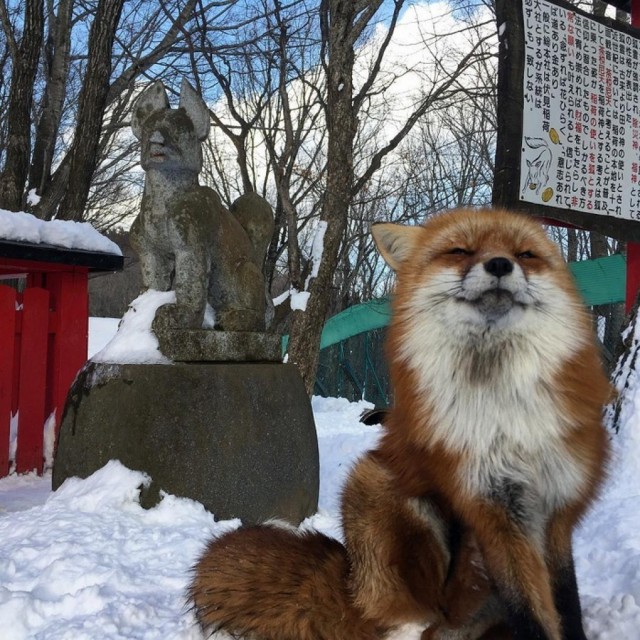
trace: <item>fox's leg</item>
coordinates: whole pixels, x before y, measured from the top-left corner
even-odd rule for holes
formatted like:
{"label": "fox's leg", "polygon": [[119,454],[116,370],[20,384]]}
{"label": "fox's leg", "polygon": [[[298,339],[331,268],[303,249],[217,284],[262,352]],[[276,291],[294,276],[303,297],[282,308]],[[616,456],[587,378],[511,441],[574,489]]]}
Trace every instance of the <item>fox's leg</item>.
{"label": "fox's leg", "polygon": [[182,227],[174,222],[171,226],[175,263],[174,287],[176,295],[176,303],[163,306],[157,311],[153,329],[163,328],[202,329],[207,299],[207,289],[210,267],[210,257],[203,238],[197,238],[195,235],[199,228]]}
{"label": "fox's leg", "polygon": [[158,250],[149,237],[148,229],[149,223],[145,223],[145,213],[148,213],[148,205],[143,204],[141,214],[134,220],[130,230],[130,243],[139,256],[144,288],[160,291],[169,291],[171,287],[171,277],[173,270],[173,258]]}
{"label": "fox's leg", "polygon": [[171,280],[172,266],[168,264],[166,260],[154,255],[151,250],[147,253],[140,253],[140,261],[144,285],[149,289],[160,291],[169,291],[171,288]]}
{"label": "fox's leg", "polygon": [[484,572],[484,566],[472,536],[466,534],[459,551],[455,552],[456,560],[450,567],[450,576],[445,587],[446,599],[446,621],[441,625],[426,629],[422,635],[421,640],[513,640],[514,637],[507,624],[504,606],[498,596],[493,592]]}
{"label": "fox's leg", "polygon": [[[449,545],[451,557],[444,589],[444,608],[447,624],[451,627],[473,626],[477,629],[489,627],[504,619],[504,613],[495,601],[479,547],[474,533],[459,522],[451,521],[449,528]],[[479,637],[481,633],[477,632],[474,637]]]}
{"label": "fox's leg", "polygon": [[182,311],[184,315],[184,321],[189,328],[201,329],[207,301],[207,287],[210,268],[210,258],[206,249],[201,243],[176,252],[175,261],[175,281],[174,285],[177,305]]}
{"label": "fox's leg", "polygon": [[505,622],[494,625],[485,622],[454,629],[439,627],[426,629],[421,636],[421,640],[514,640],[515,637]]}
{"label": "fox's leg", "polygon": [[563,640],[586,640],[582,622],[582,614],[572,552],[572,532],[574,524],[577,519],[572,513],[562,512],[553,517],[548,527],[547,546],[547,563],[551,575],[554,599],[556,607],[561,619],[562,635]]}
{"label": "fox's leg", "polygon": [[151,289],[159,291],[169,291],[171,288],[171,277],[173,270],[173,262],[171,258],[160,254],[150,245],[140,230],[137,234],[132,234],[132,245],[138,254],[140,262],[143,284],[146,289]]}
{"label": "fox's leg", "polygon": [[544,542],[537,542],[534,535],[526,531],[523,524],[518,522],[501,506],[487,501],[476,504],[470,503],[466,505],[465,514],[472,525],[482,552],[486,568],[505,606],[508,620],[516,638],[520,640],[562,640],[559,617],[555,607],[550,575],[541,548]]}
{"label": "fox's leg", "polygon": [[256,265],[248,261],[238,266],[234,266],[234,270],[220,269],[225,272],[224,279],[226,283],[225,302],[223,309],[216,309],[216,325],[227,331],[259,331],[264,330],[266,300],[262,284],[262,272]]}
{"label": "fox's leg", "polygon": [[342,495],[342,513],[345,541],[351,563],[350,587],[356,605],[367,619],[383,621],[388,624],[417,623],[437,623],[443,621],[442,600],[449,563],[446,525],[439,513],[428,500],[408,499],[397,490],[394,477],[373,453],[368,453],[352,470]]}
{"label": "fox's leg", "polygon": [[583,629],[581,608],[573,559],[571,552],[554,568],[553,577],[554,599],[561,619],[562,633],[563,640],[587,640]]}

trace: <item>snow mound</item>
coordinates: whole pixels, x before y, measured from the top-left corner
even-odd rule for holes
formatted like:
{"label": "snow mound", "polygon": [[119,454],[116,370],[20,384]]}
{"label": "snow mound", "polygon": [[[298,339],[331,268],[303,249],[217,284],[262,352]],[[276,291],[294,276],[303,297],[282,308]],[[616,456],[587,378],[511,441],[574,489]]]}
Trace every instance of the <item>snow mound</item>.
{"label": "snow mound", "polygon": [[140,486],[149,481],[145,474],[127,469],[116,461],[112,461],[85,480],[70,478],[42,505],[0,519],[0,628],[10,632],[10,639],[110,640],[120,638],[196,640],[202,637],[185,605],[184,595],[192,566],[208,537],[238,525],[237,521],[217,524],[199,503],[166,495],[156,508],[146,511],[138,503]]}
{"label": "snow mound", "polygon": [[136,298],[129,306],[118,327],[118,331],[102,350],[92,356],[91,361],[101,363],[128,364],[170,364],[173,362],[161,353],[158,341],[151,327],[157,309],[161,306],[166,304],[175,303],[176,299],[175,291],[161,292],[153,290],[148,290]]}

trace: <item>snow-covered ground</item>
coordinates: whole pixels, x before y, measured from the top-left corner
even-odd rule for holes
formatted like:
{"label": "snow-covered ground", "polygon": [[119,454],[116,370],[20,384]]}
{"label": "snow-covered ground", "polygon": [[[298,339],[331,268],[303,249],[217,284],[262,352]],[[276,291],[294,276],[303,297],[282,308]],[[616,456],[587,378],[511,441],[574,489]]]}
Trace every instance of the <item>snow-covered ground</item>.
{"label": "snow-covered ground", "polygon": [[[208,538],[240,523],[236,521],[218,522],[196,502],[167,495],[156,508],[146,511],[138,504],[138,488],[146,481],[143,475],[113,462],[86,480],[69,479],[55,494],[50,491],[50,477],[14,476],[0,480],[0,640],[108,640],[113,639],[202,640],[183,596],[190,568]],[[619,437],[615,436],[616,457],[607,489],[576,535],[576,560],[589,640],[640,640],[640,388],[629,396]],[[303,523],[339,537],[338,496],[347,471],[356,457],[376,442],[380,429],[363,425],[357,420],[366,403],[350,403],[345,400],[314,398],[313,403],[321,456],[321,488],[319,513]],[[118,321],[91,320],[90,354],[102,350]]]}

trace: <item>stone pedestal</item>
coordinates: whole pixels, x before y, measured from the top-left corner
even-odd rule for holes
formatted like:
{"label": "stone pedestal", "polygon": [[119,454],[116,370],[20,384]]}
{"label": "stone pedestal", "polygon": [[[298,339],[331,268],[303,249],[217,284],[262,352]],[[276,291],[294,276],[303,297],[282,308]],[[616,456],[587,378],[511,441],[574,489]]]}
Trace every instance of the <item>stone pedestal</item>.
{"label": "stone pedestal", "polygon": [[259,363],[264,362],[282,362],[281,344],[282,340],[280,335],[262,332],[205,330],[182,329],[154,330],[158,338],[161,352],[172,360],[178,362],[245,362]]}
{"label": "stone pedestal", "polygon": [[158,500],[160,490],[199,501],[219,519],[240,518],[247,524],[278,518],[297,524],[317,510],[319,475],[317,438],[310,404],[297,369],[292,365],[277,363],[209,363],[161,365],[121,365],[89,363],[79,375],[70,391],[60,431],[53,472],[54,491],[69,476],[87,477],[112,459],[118,459],[129,468],[145,471],[153,480],[151,488],[142,496],[143,506],[152,506]]}

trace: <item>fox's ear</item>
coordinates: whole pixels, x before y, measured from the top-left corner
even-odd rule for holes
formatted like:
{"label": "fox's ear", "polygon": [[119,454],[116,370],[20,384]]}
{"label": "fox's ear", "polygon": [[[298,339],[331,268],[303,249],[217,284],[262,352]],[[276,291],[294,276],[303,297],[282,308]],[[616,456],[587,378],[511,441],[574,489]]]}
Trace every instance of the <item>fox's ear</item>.
{"label": "fox's ear", "polygon": [[132,111],[131,125],[132,131],[137,139],[141,139],[143,122],[153,113],[160,110],[169,108],[169,101],[163,83],[158,80],[152,83],[142,91],[134,104]]}
{"label": "fox's ear", "polygon": [[208,109],[205,102],[185,78],[182,79],[179,107],[184,108],[194,125],[195,132],[198,140],[204,140],[208,135],[210,124],[210,118]]}
{"label": "fox's ear", "polygon": [[413,226],[408,226],[390,223],[376,223],[371,228],[372,235],[379,251],[386,262],[394,271],[397,271],[401,263],[405,261],[412,252],[418,241],[421,230],[421,227]]}

